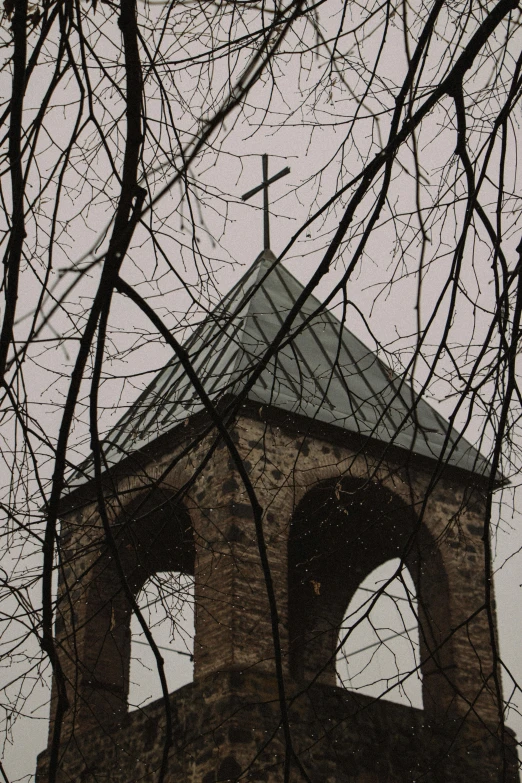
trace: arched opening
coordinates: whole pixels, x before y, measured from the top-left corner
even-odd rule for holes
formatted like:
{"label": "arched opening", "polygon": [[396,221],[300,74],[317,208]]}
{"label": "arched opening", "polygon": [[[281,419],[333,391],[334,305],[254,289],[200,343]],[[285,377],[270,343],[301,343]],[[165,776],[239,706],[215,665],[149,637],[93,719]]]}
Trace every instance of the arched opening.
{"label": "arched opening", "polygon": [[[121,509],[112,526],[111,536],[116,549],[103,539],[99,543],[100,553],[94,568],[86,573],[83,600],[86,611],[82,648],[78,652],[80,670],[76,715],[76,729],[82,731],[92,725],[107,728],[118,724],[128,709],[129,680],[131,652],[131,633],[132,605],[129,594],[147,603],[147,595],[154,584],[159,585],[163,574],[163,584],[176,585],[176,579],[193,580],[195,555],[191,521],[186,510],[173,495],[161,488],[135,498],[132,503]],[[171,602],[168,612],[174,620],[176,612],[175,604]],[[146,619],[154,621],[154,611]],[[169,591],[165,588],[161,592],[167,595]],[[175,596],[173,586],[169,594]],[[135,699],[137,704],[144,699]]]}
{"label": "arched opening", "polygon": [[[164,669],[169,693],[193,681],[194,619],[194,581],[192,576],[177,572],[158,572],[147,580],[137,597],[137,602],[144,619],[164,660]],[[132,615],[131,626],[130,669],[128,702],[130,710],[141,707],[162,697],[163,695],[155,656],[136,615]]]}
{"label": "arched opening", "polygon": [[[353,479],[334,482],[324,482],[308,492],[297,508],[291,523],[288,548],[290,671],[297,681],[319,682],[338,685],[337,658],[340,630],[348,613],[361,604],[358,598],[352,603],[360,586],[366,587],[364,580],[389,561],[402,564],[409,572],[415,591],[418,613],[420,671],[422,676],[424,708],[429,710],[432,716],[446,711],[455,696],[451,681],[453,654],[447,579],[438,547],[424,524],[419,521],[413,508],[380,483]],[[388,598],[382,597],[383,610]]]}
{"label": "arched opening", "polygon": [[377,698],[386,699],[421,709],[423,705],[418,619],[418,605],[415,586],[407,567],[396,557],[378,567],[363,580],[351,600],[340,628],[336,661],[337,682],[342,687]]}

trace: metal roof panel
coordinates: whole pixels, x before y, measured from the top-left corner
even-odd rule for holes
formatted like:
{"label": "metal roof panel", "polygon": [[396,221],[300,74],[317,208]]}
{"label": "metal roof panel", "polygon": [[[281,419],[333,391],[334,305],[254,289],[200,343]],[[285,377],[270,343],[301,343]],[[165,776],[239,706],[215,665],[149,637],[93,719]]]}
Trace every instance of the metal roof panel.
{"label": "metal roof panel", "polygon": [[[475,473],[488,474],[489,462],[438,414],[404,380],[397,376],[329,311],[323,309],[318,299],[310,295],[293,325],[291,342],[286,342],[263,371],[247,395],[250,399],[296,413],[409,450],[432,459],[444,459],[450,464]],[[304,288],[269,251],[264,251],[244,276],[197,329],[185,346],[207,392],[214,401],[227,394],[239,392],[250,372],[276,334]],[[149,443],[203,407],[175,357],[156,377],[124,415],[104,440],[104,457],[109,466],[118,463],[127,455]],[[91,474],[92,468],[87,460],[69,485],[83,483]]]}

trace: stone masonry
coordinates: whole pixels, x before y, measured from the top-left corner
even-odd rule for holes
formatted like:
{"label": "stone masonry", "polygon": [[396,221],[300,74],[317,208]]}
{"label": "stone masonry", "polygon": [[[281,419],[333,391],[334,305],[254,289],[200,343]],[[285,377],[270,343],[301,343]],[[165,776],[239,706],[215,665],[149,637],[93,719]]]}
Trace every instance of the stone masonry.
{"label": "stone masonry", "polygon": [[[291,751],[283,728],[270,611],[251,505],[239,474],[224,443],[208,432],[205,416],[197,416],[115,468],[104,478],[114,549],[109,548],[90,484],[65,499],[61,536],[62,548],[56,640],[67,683],[69,705],[62,730],[59,783],[134,783],[157,780],[165,741],[167,705],[173,725],[166,782],[183,783],[248,780],[283,783],[286,754],[291,754],[290,779],[318,783],[511,782],[518,780],[513,737],[500,729],[498,681],[492,651],[493,634],[485,604],[484,563],[484,500],[480,479],[451,467],[440,473],[436,462],[274,409],[248,403],[231,431],[259,500],[278,612]],[[338,631],[348,604],[363,579],[379,565],[398,556],[408,567],[417,591],[424,709],[419,710],[353,693],[336,686],[335,659]],[[131,607],[128,594],[136,595],[151,574],[170,570],[194,575],[196,614],[194,683],[143,709],[128,712]],[[47,781],[48,751],[39,757],[37,782]]]}

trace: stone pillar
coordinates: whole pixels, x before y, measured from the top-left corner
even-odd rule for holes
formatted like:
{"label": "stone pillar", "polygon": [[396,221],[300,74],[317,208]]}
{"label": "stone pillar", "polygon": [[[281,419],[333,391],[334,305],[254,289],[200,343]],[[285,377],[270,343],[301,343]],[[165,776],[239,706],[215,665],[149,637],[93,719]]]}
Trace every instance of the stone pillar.
{"label": "stone pillar", "polygon": [[[66,681],[69,706],[63,722],[62,738],[97,728],[104,729],[120,721],[125,711],[128,686],[130,641],[130,612],[112,561],[107,552],[100,520],[96,512],[92,508],[70,516],[62,522],[61,541],[62,559],[59,580],[55,641],[59,658]],[[56,708],[56,687],[53,683],[50,732],[52,737],[53,725],[52,717]]]}
{"label": "stone pillar", "polygon": [[[489,724],[497,725],[499,720],[499,707],[495,684],[495,671],[491,641],[492,635],[485,604],[485,557],[483,536],[485,512],[483,503],[478,493],[470,500],[462,503],[462,489],[452,487],[447,480],[439,486],[427,504],[425,520],[437,541],[447,579],[448,615],[443,627],[436,628],[434,640],[442,650],[449,650],[449,654],[444,654],[445,664],[441,665],[446,685],[441,689],[441,684],[435,688],[440,702],[444,691],[447,710],[470,719],[476,718]],[[436,586],[427,585],[429,591],[433,592]]]}
{"label": "stone pillar", "polygon": [[[191,511],[196,534],[196,563],[195,580],[196,600],[195,680],[220,671],[253,668],[273,673],[275,669],[272,623],[265,576],[262,567],[253,513],[244,487],[225,448],[218,453],[203,475],[197,480],[193,494],[198,506]],[[279,627],[284,667],[287,663],[287,559],[286,524],[289,517],[289,495],[282,491],[274,501],[274,493],[256,481],[255,471],[250,472],[260,504],[263,508],[263,527],[279,617]]]}

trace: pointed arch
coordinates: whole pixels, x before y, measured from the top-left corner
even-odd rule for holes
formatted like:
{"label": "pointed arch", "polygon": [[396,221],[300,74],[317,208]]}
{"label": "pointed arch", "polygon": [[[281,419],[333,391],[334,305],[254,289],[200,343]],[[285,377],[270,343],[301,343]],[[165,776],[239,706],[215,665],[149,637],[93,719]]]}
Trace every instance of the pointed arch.
{"label": "pointed arch", "polygon": [[336,481],[322,482],[309,491],[297,506],[291,522],[288,546],[289,636],[290,667],[293,677],[301,681],[318,681],[332,685],[336,685],[336,657],[339,644],[339,633],[346,611],[358,588],[365,578],[385,562],[395,558],[408,569],[414,583],[419,607],[419,635],[424,707],[434,715],[447,710],[455,695],[451,686],[452,644],[447,577],[439,550],[425,524],[418,519],[414,509],[396,494],[378,482],[346,478]]}
{"label": "pointed arch", "polygon": [[348,606],[339,632],[336,662],[337,683],[342,687],[378,698],[382,698],[422,709],[422,680],[420,670],[418,607],[415,586],[408,569],[398,557],[387,561],[369,574],[358,587]]}
{"label": "pointed arch", "polygon": [[[136,598],[139,607],[165,662],[165,675],[169,693],[193,681],[194,628],[194,580],[191,575],[173,571],[157,572],[147,579]],[[130,627],[131,635],[129,689],[128,698],[129,710],[139,708],[162,697],[161,683],[158,676],[156,660],[135,614],[133,613]]]}
{"label": "pointed arch", "polygon": [[[186,509],[169,490],[160,488],[151,493],[143,493],[122,509],[112,525],[112,534],[117,550],[117,563],[110,548],[102,540],[99,557],[91,571],[83,576],[84,586],[82,597],[86,607],[84,642],[78,653],[80,677],[77,688],[76,730],[82,731],[94,724],[106,728],[120,722],[128,707],[132,607],[127,595],[127,587],[136,597],[149,578],[160,572],[176,572],[194,577],[194,544],[190,517]],[[126,585],[122,583],[121,571]]]}

